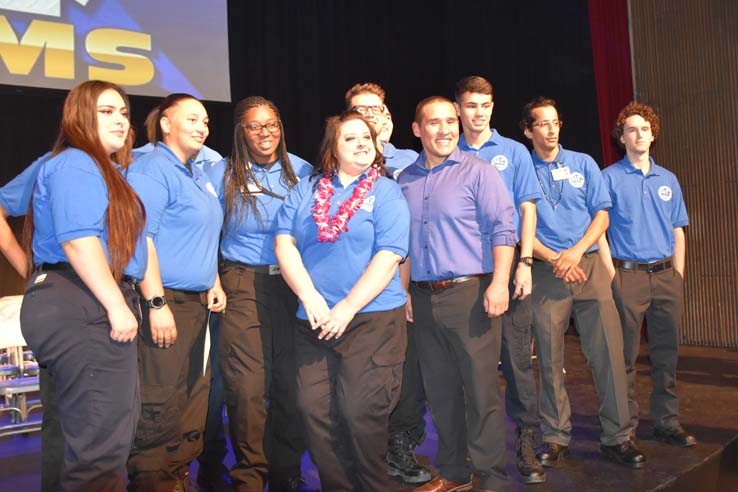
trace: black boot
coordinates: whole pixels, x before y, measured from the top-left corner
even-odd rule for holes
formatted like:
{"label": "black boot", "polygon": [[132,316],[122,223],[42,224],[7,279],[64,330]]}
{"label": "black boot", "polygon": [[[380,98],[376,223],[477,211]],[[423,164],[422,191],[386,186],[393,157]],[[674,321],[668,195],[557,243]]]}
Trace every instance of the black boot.
{"label": "black boot", "polygon": [[521,476],[523,483],[541,483],[546,481],[544,468],[536,457],[534,448],[535,432],[535,427],[518,427],[516,432],[517,436],[516,443],[516,463],[517,469]]}
{"label": "black boot", "polygon": [[411,438],[407,432],[398,432],[390,435],[386,460],[389,475],[400,478],[407,483],[423,483],[431,480],[431,473],[425,468],[419,464],[415,456]]}

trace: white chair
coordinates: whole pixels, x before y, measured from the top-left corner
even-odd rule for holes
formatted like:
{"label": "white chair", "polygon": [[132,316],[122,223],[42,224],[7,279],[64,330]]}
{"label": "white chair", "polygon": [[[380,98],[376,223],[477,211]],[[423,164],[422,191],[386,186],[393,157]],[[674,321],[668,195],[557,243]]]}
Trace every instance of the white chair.
{"label": "white chair", "polygon": [[41,429],[41,421],[29,421],[29,415],[31,411],[42,408],[40,401],[29,401],[27,397],[28,393],[39,392],[39,385],[38,376],[23,377],[36,363],[26,359],[23,348],[26,344],[20,329],[20,308],[23,296],[7,296],[0,299],[0,350],[4,355],[0,368],[0,395],[5,402],[0,401],[0,414],[8,411],[11,415],[11,420],[9,424],[0,425],[0,436],[36,431]]}

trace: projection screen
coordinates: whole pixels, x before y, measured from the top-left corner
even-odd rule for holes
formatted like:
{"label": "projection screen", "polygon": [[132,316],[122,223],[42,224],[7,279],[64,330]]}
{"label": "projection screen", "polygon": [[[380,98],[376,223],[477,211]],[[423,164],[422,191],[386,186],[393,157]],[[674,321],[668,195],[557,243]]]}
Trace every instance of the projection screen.
{"label": "projection screen", "polygon": [[230,101],[230,82],[228,58],[227,0],[0,0],[0,84],[35,87],[68,89],[85,80],[102,79],[120,84],[129,94],[155,96],[161,96],[174,92],[188,92],[201,99],[216,101]]}

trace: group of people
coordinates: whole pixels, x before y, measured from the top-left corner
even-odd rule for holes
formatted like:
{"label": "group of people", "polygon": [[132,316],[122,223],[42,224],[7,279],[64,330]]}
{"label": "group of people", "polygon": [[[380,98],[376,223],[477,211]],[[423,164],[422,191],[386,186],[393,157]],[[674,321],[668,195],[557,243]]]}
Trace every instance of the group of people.
{"label": "group of people", "polygon": [[[474,475],[481,490],[509,490],[498,360],[506,380],[505,409],[516,425],[516,466],[523,483],[545,482],[545,467],[554,466],[568,455],[571,410],[564,383],[564,335],[573,314],[600,401],[601,451],[606,458],[632,468],[642,468],[647,460],[636,444],[635,363],[645,316],[652,367],[651,413],[655,437],[673,445],[690,446],[697,442],[679,423],[675,389],[677,352],[683,299],[686,212],[676,176],[654,163],[649,150],[660,129],[652,107],[634,102],[622,109],[613,134],[625,149],[626,157],[601,172],[592,157],[562,148],[558,142],[562,123],[554,100],[539,97],[524,106],[520,126],[533,151],[491,129],[492,85],[473,75],[458,81],[453,101],[437,95],[418,102],[411,129],[424,148],[420,154],[391,145],[392,120],[382,88],[373,83],[356,84],[345,94],[346,111],[328,119],[315,166],[288,152],[277,105],[261,97],[248,97],[235,106],[232,150],[225,160],[206,146],[208,114],[202,103],[189,94],[171,94],[149,113],[145,124],[149,145],[134,150],[127,95],[114,84],[91,80],[72,89],[65,102],[59,134],[53,149],[0,190],[0,216],[28,214],[25,250],[17,243],[4,220],[0,222],[0,249],[28,282],[21,313],[22,332],[39,362],[44,412],[42,490],[190,491],[189,463],[202,453],[207,417],[220,422],[222,406],[208,403],[212,367],[222,381],[234,460],[227,486],[239,491],[300,490],[300,458],[307,446],[325,491],[391,491],[393,476],[417,485],[416,492],[471,491]],[[437,477],[415,459],[414,448],[424,439],[425,400],[438,433]],[[216,490],[217,473],[200,466],[202,488]],[[541,382],[538,396],[530,358],[533,339]],[[535,433],[540,427],[543,446],[535,449]]]}

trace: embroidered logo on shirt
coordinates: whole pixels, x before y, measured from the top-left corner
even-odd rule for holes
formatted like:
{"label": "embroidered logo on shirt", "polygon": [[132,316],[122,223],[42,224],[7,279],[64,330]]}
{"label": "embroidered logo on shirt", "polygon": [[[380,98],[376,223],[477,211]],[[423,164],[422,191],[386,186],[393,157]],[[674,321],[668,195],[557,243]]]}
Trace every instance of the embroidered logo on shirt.
{"label": "embroidered logo on shirt", "polygon": [[491,162],[497,169],[497,170],[501,172],[505,170],[508,166],[509,162],[506,156],[502,155],[497,155],[492,158]]}
{"label": "embroidered logo on shirt", "polygon": [[672,189],[668,186],[664,185],[664,186],[659,187],[658,192],[659,197],[664,201],[670,201],[672,197]]}
{"label": "embroidered logo on shirt", "polygon": [[361,203],[360,209],[368,212],[372,212],[373,210],[374,205],[375,201],[375,196],[371,196],[366,198],[362,204]]}
{"label": "embroidered logo on shirt", "polygon": [[569,177],[569,184],[575,188],[580,188],[584,186],[585,180],[584,176],[581,173],[577,172],[572,172]]}

